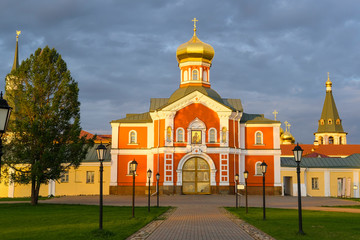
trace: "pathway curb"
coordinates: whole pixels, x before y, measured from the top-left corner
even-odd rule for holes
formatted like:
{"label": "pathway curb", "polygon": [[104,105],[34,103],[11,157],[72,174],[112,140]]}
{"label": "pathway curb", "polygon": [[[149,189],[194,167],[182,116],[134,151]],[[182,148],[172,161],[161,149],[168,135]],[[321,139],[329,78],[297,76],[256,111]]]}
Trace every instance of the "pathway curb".
{"label": "pathway curb", "polygon": [[143,240],[149,237],[151,233],[153,233],[169,216],[175,212],[176,208],[177,207],[171,207],[170,209],[161,215],[156,219],[145,226],[129,237],[125,240]]}

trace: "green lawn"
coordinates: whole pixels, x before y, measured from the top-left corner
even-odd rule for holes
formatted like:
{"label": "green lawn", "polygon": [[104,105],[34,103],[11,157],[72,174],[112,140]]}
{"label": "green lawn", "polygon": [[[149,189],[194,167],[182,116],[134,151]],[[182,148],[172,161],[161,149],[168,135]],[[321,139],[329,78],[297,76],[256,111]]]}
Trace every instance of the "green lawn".
{"label": "green lawn", "polygon": [[307,234],[303,236],[297,235],[298,229],[298,211],[296,210],[270,208],[266,209],[266,221],[262,220],[262,208],[249,208],[249,213],[245,215],[245,209],[243,208],[235,209],[237,208],[225,208],[229,211],[233,213],[240,218],[260,229],[278,240],[283,239],[359,239],[360,233],[360,229],[359,225],[360,221],[360,214],[352,213],[329,212],[317,211],[303,211],[303,231]]}
{"label": "green lawn", "polygon": [[132,234],[163,213],[167,211],[169,207],[152,208],[150,213],[147,212],[147,207],[139,207],[135,209],[135,218],[132,218],[132,207],[118,207],[104,206],[103,221],[103,226],[104,230],[100,232],[97,230],[99,226],[99,206],[71,205],[40,204],[34,207],[29,204],[21,203],[17,204],[0,204],[0,239],[4,240],[13,239],[20,239],[24,240],[29,239],[43,240],[54,239],[58,240],[65,239],[84,239],[88,240],[93,239],[124,239]]}

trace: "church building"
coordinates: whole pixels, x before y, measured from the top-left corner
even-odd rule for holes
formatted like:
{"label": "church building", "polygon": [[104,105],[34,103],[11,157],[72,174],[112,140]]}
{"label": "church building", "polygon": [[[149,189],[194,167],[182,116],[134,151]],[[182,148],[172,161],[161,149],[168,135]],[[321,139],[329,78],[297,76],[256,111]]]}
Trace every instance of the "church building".
{"label": "church building", "polygon": [[[213,47],[199,39],[196,34],[196,19],[194,19],[194,32],[192,38],[178,47],[176,55],[180,71],[179,88],[167,98],[151,98],[149,112],[134,114],[127,114],[125,118],[111,121],[112,134],[110,194],[131,194],[133,178],[129,170],[129,163],[135,159],[138,164],[136,175],[136,190],[138,194],[144,194],[148,187],[147,171],[150,169],[153,173],[150,182],[152,188],[165,194],[202,194],[233,193],[235,189],[235,175],[238,174],[240,183],[244,183],[244,171],[248,170],[248,192],[253,193],[261,193],[263,180],[260,164],[264,162],[268,165],[265,180],[267,194],[282,194],[280,171],[280,122],[265,118],[263,114],[250,114],[245,112],[240,99],[222,98],[211,86],[211,76],[210,71],[214,54]],[[157,173],[160,173],[159,188],[155,189]]]}

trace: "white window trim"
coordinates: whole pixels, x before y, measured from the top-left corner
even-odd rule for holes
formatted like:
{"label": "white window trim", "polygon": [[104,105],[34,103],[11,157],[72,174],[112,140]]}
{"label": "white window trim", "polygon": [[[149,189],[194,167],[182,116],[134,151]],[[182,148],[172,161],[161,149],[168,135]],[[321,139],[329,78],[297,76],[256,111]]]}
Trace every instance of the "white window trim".
{"label": "white window trim", "polygon": [[[135,130],[131,130],[130,129],[129,134],[128,144],[134,144],[136,145],[138,141],[137,140],[137,132]],[[131,141],[131,133],[135,133],[135,142],[133,143]]]}
{"label": "white window trim", "polygon": [[[176,129],[176,141],[181,143],[185,143],[185,130],[181,127],[180,127]],[[180,130],[182,130],[183,136],[183,140],[181,141],[179,141],[178,132]]]}
{"label": "white window trim", "polygon": [[[262,131],[256,131],[255,134],[255,145],[264,145],[263,140],[263,135]],[[260,133],[261,135],[261,141],[259,144],[257,141],[257,134]]]}
{"label": "white window trim", "polygon": [[[94,184],[95,182],[95,171],[86,171],[86,184]],[[90,180],[88,183],[88,173],[89,173],[92,172],[93,174],[93,181],[91,182]]]}
{"label": "white window trim", "polygon": [[263,175],[262,172],[258,173],[257,170],[257,164],[262,164],[262,162],[261,161],[257,161],[255,164],[255,176],[262,176]]}
{"label": "white window trim", "polygon": [[[216,128],[210,128],[208,131],[208,143],[217,143],[217,132]],[[211,138],[210,140],[210,131],[213,130],[214,130],[215,134],[215,141],[214,142],[210,142]]]}

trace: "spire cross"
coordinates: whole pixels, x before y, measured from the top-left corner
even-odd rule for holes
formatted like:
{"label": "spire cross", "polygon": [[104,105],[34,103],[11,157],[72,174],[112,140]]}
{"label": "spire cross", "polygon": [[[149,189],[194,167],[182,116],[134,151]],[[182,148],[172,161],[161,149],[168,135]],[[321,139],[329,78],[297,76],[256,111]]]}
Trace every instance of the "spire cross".
{"label": "spire cross", "polygon": [[18,41],[18,38],[21,33],[21,31],[20,30],[16,30],[16,34],[17,34],[16,38]]}
{"label": "spire cross", "polygon": [[276,116],[278,113],[276,110],[276,108],[273,113],[275,120],[276,122]]}
{"label": "spire cross", "polygon": [[286,129],[285,131],[288,131],[288,124],[290,124],[286,121],[284,122]]}
{"label": "spire cross", "polygon": [[288,131],[290,134],[290,129],[291,125],[292,124],[288,123]]}
{"label": "spire cross", "polygon": [[329,80],[329,71],[328,73],[328,82]]}
{"label": "spire cross", "polygon": [[195,17],[192,21],[194,22],[194,36],[196,33],[196,22],[198,21]]}

